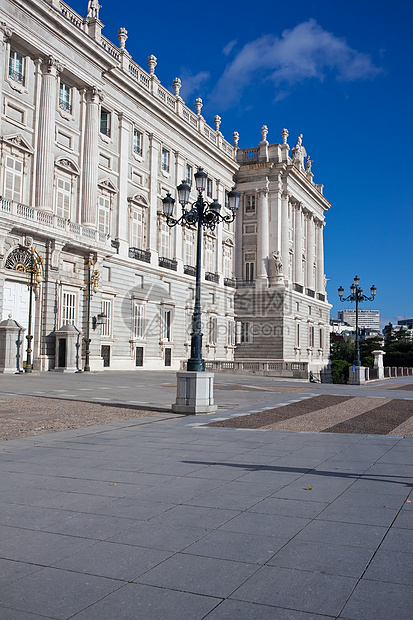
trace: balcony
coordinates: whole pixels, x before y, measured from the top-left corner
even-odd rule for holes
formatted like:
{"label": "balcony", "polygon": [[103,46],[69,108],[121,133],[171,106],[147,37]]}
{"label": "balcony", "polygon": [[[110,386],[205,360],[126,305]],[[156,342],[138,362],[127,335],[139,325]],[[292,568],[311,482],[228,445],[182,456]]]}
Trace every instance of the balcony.
{"label": "balcony", "polygon": [[218,284],[219,282],[219,275],[214,273],[209,272],[205,272],[205,280],[213,282]]}
{"label": "balcony", "polygon": [[164,257],[159,257],[158,263],[160,267],[166,268],[175,271],[177,271],[177,261],[173,259],[171,259]]}
{"label": "balcony", "polygon": [[81,246],[85,244],[89,245],[91,240],[108,246],[110,236],[96,230],[71,221],[69,219],[58,216],[53,213],[6,199],[0,197],[0,218],[4,217],[13,222],[14,228],[27,232],[31,230],[44,233],[49,237],[65,236],[75,240],[76,235]]}
{"label": "balcony", "polygon": [[184,265],[184,274],[190,275],[195,277],[196,275],[196,267],[189,265]]}
{"label": "balcony", "polygon": [[307,288],[306,289],[306,295],[310,297],[315,298],[315,291],[311,289]]}
{"label": "balcony", "polygon": [[150,263],[151,259],[151,252],[146,250],[144,250],[134,247],[130,247],[129,250],[129,257],[138,260],[148,263]]}
{"label": "balcony", "polygon": [[302,285],[295,283],[293,284],[293,288],[296,292],[303,293],[304,293],[304,287]]}
{"label": "balcony", "polygon": [[224,286],[232,287],[235,288],[236,286],[236,282],[234,279],[228,278],[224,278],[224,282],[223,280]]}

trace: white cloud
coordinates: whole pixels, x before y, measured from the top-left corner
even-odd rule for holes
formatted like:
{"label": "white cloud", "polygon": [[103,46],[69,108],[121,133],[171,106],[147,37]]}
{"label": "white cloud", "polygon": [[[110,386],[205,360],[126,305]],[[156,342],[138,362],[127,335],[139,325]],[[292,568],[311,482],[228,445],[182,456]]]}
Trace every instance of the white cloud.
{"label": "white cloud", "polygon": [[285,30],[280,37],[272,35],[266,35],[246,44],[227,67],[219,80],[211,98],[222,107],[230,107],[238,101],[244,89],[262,80],[271,81],[285,93],[293,86],[309,79],[323,80],[329,72],[335,74],[337,80],[348,81],[373,78],[382,70],[373,65],[369,55],[357,51],[348,46],[344,39],[324,30],[315,20],[311,19],[289,30]]}
{"label": "white cloud", "polygon": [[222,51],[224,55],[228,56],[231,52],[238,41],[236,40],[232,40],[227,43],[227,44],[223,49]]}
{"label": "white cloud", "polygon": [[180,94],[186,102],[192,95],[195,99],[200,96],[199,92],[203,84],[208,81],[210,77],[210,73],[206,71],[202,71],[194,75],[191,74],[185,71],[181,71],[181,79],[182,85],[181,89]]}

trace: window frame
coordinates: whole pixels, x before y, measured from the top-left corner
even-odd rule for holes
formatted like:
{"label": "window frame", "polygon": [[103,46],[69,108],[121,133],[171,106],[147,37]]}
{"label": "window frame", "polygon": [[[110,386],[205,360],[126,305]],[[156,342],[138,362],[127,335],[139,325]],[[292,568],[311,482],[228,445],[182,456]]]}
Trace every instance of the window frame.
{"label": "window frame", "polygon": [[[132,149],[135,156],[142,157],[143,151],[143,132],[138,129],[139,128],[134,127],[133,132]],[[138,137],[139,135],[139,139],[138,141],[134,138]],[[136,143],[138,142],[139,144]]]}
{"label": "window frame", "polygon": [[[8,78],[24,87],[26,78],[25,56],[11,47],[10,48],[9,52],[8,73],[7,72]],[[18,56],[21,62],[20,71],[16,70],[16,66],[12,68],[12,64],[15,65]]]}
{"label": "window frame", "polygon": [[101,313],[105,315],[106,321],[101,324],[101,330],[100,337],[106,339],[111,339],[113,336],[112,331],[113,323],[112,319],[113,315],[113,299],[108,297],[103,297],[101,301]]}
{"label": "window frame", "polygon": [[[60,323],[61,327],[67,324],[75,326],[77,324],[79,313],[79,295],[77,290],[66,288],[62,288],[61,293]],[[73,303],[67,303],[68,298],[72,299]]]}
{"label": "window frame", "polygon": [[[100,111],[100,115],[99,132],[108,138],[112,138],[112,112],[102,106],[101,105]],[[106,121],[106,126],[104,125]],[[103,118],[105,115],[105,119]]]}
{"label": "window frame", "polygon": [[72,115],[73,103],[72,104],[73,96],[73,88],[66,83],[60,80],[59,84],[58,99],[58,108],[71,115]]}
{"label": "window frame", "polygon": [[[3,192],[3,198],[19,203],[23,203],[24,165],[24,159],[15,156],[6,152],[4,163]],[[7,188],[8,176],[9,174],[12,178],[12,188]],[[7,161],[9,159],[14,162],[13,167],[7,167]],[[18,191],[15,189],[16,179],[19,179],[20,186]],[[21,166],[21,170],[16,172],[15,167],[16,162]]]}
{"label": "window frame", "polygon": [[169,174],[170,170],[170,151],[166,147],[162,147],[161,154],[161,170],[164,172]]}
{"label": "window frame", "polygon": [[256,212],[256,195],[254,194],[245,194],[245,213],[247,213],[251,214]]}

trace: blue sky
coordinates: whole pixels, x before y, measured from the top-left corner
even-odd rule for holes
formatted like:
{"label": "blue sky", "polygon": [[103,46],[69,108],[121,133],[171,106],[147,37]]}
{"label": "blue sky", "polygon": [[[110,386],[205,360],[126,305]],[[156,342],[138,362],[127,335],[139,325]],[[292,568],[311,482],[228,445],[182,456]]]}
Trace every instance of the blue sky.
{"label": "blue sky", "polygon": [[[183,84],[181,94],[190,108],[196,97],[203,97],[202,113],[211,126],[215,113],[222,117],[221,131],[230,142],[233,131],[239,131],[241,148],[255,147],[261,138],[260,129],[264,123],[269,127],[269,143],[279,142],[282,127],[290,131],[289,144],[294,147],[297,136],[303,133],[303,144],[313,160],[314,182],[324,184],[324,194],[333,205],[326,216],[325,239],[325,268],[329,301],[333,304],[332,316],[347,306],[338,302],[337,288],[342,284],[347,293],[356,273],[366,294],[373,283],[377,288],[376,301],[364,304],[365,309],[380,309],[383,323],[413,316],[413,288],[409,286],[413,267],[412,246],[412,116],[413,84],[412,76],[413,42],[411,31],[413,4],[410,0],[383,1],[359,0],[336,1],[322,0],[284,2],[262,1],[255,6],[251,0],[199,3],[176,2],[136,3],[126,0],[101,0],[100,18],[105,25],[103,34],[115,43],[119,26],[128,29],[127,49],[135,61],[145,69],[149,53],[158,57],[156,73],[164,86],[171,89],[173,77],[180,77]],[[68,4],[81,15],[86,15],[87,0],[69,0]]]}

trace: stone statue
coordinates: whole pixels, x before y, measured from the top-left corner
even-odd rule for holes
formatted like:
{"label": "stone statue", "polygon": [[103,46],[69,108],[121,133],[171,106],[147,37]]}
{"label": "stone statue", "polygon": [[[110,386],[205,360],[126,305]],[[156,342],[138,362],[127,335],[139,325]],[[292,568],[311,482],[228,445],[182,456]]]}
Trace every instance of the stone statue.
{"label": "stone statue", "polygon": [[89,0],[88,2],[87,17],[90,18],[99,19],[99,10],[101,7],[98,0]]}
{"label": "stone statue", "polygon": [[302,145],[302,139],[303,135],[301,133],[298,138],[295,146],[292,150],[292,155],[293,163],[300,169],[304,169],[304,159],[307,155],[305,148]]}
{"label": "stone statue", "polygon": [[306,167],[305,165],[306,172],[311,172],[311,166],[313,162],[314,161],[310,159],[310,156],[308,156],[306,162]]}
{"label": "stone statue", "polygon": [[282,275],[283,273],[283,264],[281,254],[279,251],[274,251],[273,253],[272,251],[272,256],[275,262],[275,266],[276,274],[278,275]]}

